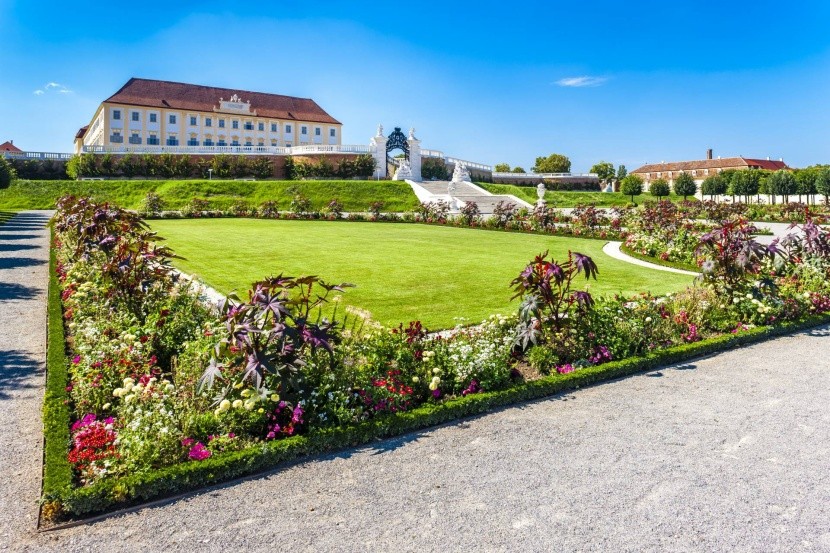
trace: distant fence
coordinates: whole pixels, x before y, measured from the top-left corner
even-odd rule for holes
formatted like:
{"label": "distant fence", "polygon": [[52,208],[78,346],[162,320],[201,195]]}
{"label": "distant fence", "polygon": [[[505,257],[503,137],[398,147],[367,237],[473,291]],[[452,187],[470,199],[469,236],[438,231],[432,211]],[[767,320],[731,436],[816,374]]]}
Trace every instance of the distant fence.
{"label": "distant fence", "polygon": [[73,154],[65,153],[43,152],[10,152],[4,151],[0,153],[4,157],[10,159],[22,159],[45,160],[52,160],[65,161],[70,159]]}

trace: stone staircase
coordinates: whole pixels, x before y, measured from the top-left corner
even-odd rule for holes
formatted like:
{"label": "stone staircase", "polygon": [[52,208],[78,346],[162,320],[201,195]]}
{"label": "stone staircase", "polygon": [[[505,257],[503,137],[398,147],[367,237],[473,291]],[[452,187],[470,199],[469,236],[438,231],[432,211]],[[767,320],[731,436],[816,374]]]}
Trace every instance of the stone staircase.
{"label": "stone staircase", "polygon": [[[491,215],[497,204],[502,201],[515,204],[518,208],[525,207],[533,209],[531,204],[512,195],[495,195],[470,182],[456,183],[456,190],[453,197],[457,201],[466,203],[475,202],[483,215]],[[407,181],[421,202],[450,201],[448,190],[449,181],[425,181],[419,182]]]}

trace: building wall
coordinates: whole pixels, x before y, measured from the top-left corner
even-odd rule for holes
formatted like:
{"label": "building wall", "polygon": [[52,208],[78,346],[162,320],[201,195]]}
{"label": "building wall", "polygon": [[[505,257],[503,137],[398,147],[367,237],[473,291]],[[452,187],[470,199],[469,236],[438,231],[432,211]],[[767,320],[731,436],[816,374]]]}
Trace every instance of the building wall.
{"label": "building wall", "polygon": [[[174,138],[179,146],[189,146],[188,141],[197,140],[199,146],[204,146],[206,140],[212,141],[213,145],[219,145],[220,141],[224,141],[224,145],[255,146],[277,147],[306,145],[310,144],[341,145],[342,125],[280,119],[241,114],[165,109],[109,103],[101,104],[84,138],[83,145],[117,146],[122,145],[129,146],[168,145],[168,139]],[[150,138],[156,138],[158,143],[147,143]],[[246,129],[246,122],[253,128]],[[220,121],[224,121],[224,127],[220,127]],[[133,120],[135,113],[138,121]]]}

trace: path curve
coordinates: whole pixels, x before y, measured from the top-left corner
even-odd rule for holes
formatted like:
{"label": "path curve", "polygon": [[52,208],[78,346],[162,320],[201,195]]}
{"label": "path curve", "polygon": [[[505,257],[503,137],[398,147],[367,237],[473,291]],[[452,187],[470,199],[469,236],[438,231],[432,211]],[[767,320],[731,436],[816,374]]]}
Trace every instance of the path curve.
{"label": "path curve", "polygon": [[623,252],[621,249],[622,242],[610,241],[603,246],[603,252],[611,257],[621,261],[652,269],[681,274],[693,276],[698,276],[700,273],[660,265],[635,258]]}

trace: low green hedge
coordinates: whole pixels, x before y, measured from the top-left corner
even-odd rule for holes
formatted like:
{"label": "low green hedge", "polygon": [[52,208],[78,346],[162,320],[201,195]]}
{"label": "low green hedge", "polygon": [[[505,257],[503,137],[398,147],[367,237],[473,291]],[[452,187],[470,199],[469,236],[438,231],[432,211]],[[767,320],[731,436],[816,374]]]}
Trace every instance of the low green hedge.
{"label": "low green hedge", "polygon": [[44,477],[44,505],[60,506],[64,514],[81,517],[195,490],[202,487],[274,469],[282,463],[307,455],[339,450],[433,426],[460,418],[488,412],[495,408],[543,397],[671,364],[830,322],[830,315],[815,316],[798,323],[787,323],[774,327],[760,327],[736,334],[727,334],[704,341],[677,346],[638,357],[615,361],[563,375],[555,374],[505,390],[468,395],[439,404],[422,406],[411,411],[383,416],[353,426],[315,430],[308,434],[262,444],[240,451],[216,455],[202,461],[188,462],[146,473],[99,481],[87,487],[73,488],[71,484],[71,470],[66,459],[69,436],[69,415],[66,400],[67,365],[62,345],[63,331],[57,282],[53,270],[50,281],[50,334],[47,396],[44,414],[47,450]]}
{"label": "low green hedge", "polygon": [[68,382],[68,368],[62,306],[56,268],[56,250],[52,248],[50,254],[47,314],[47,363],[46,386],[43,408],[44,438],[43,498],[47,501],[62,497],[72,491],[72,469],[67,457],[70,440],[70,413],[67,390]]}
{"label": "low green hedge", "polygon": [[622,243],[620,248],[622,252],[631,257],[657,265],[672,268],[698,273],[700,272],[700,268],[694,265],[680,262],[668,261],[639,253],[630,248],[624,243]]}

